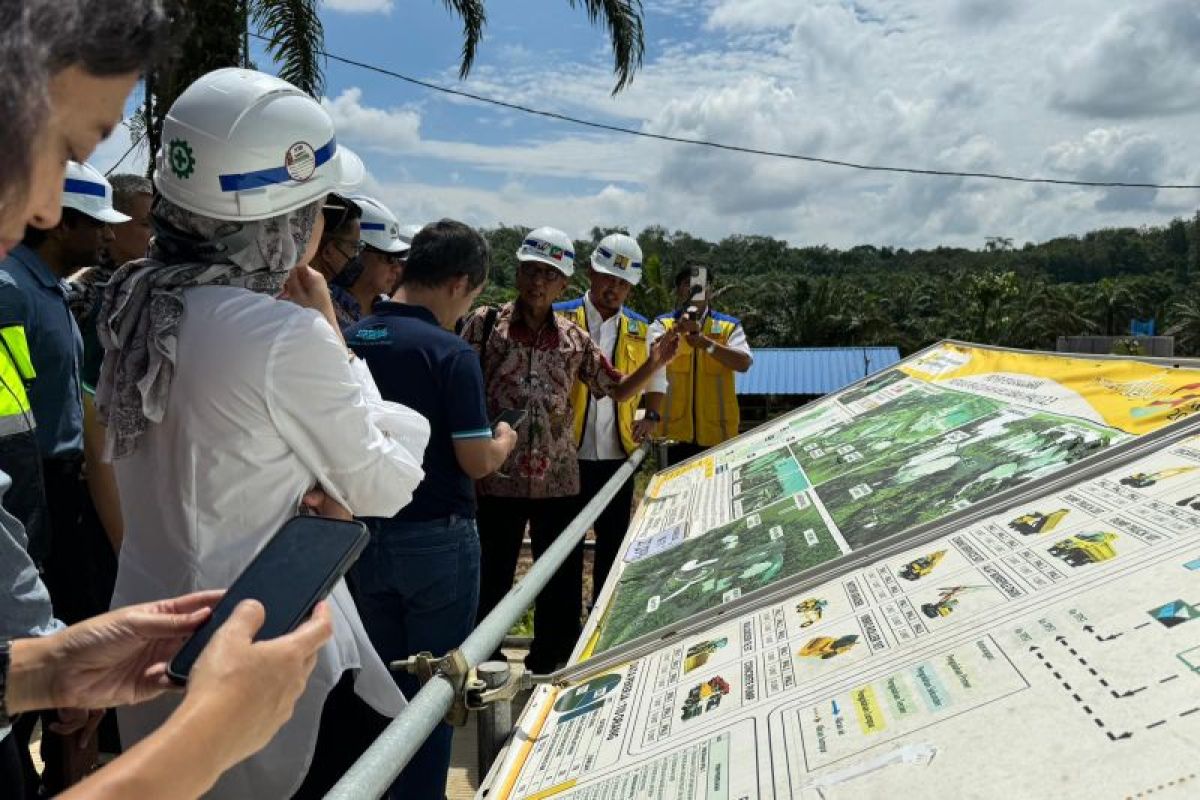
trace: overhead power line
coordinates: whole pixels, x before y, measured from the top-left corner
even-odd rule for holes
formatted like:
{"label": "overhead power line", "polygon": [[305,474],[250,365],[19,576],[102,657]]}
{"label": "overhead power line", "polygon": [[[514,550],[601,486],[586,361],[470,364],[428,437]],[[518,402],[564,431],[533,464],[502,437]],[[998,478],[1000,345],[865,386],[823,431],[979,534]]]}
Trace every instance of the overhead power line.
{"label": "overhead power line", "polygon": [[[580,126],[654,140],[699,146],[726,151],[812,163],[864,171],[946,177],[974,178],[1031,184],[1043,184],[1101,188],[1129,188],[1179,190],[1200,190],[1200,185],[1184,184],[1164,184],[1118,181],[1095,181],[1022,176],[1000,173],[959,171],[861,163],[794,153],[766,150],[714,141],[655,133],[535,108],[429,82],[389,69],[335,54],[324,50],[317,50],[320,54],[331,60],[394,78],[426,89],[524,113]],[[265,41],[270,39],[257,33],[251,33],[254,38]]]}

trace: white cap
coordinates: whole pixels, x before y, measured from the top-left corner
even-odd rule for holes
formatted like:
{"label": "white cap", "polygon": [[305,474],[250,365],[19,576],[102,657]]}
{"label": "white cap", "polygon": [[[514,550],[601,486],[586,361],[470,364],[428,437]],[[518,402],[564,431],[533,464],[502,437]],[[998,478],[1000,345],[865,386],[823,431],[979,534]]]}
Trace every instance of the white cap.
{"label": "white cap", "polygon": [[73,209],[101,222],[116,224],[127,222],[132,218],[121,213],[113,208],[113,189],[105,177],[91,165],[68,161],[66,166],[62,207]]}
{"label": "white cap", "polygon": [[574,272],[574,261],[573,242],[565,232],[551,227],[540,227],[526,235],[516,254],[519,261],[536,261],[553,266],[569,278]]}
{"label": "white cap", "polygon": [[592,252],[590,264],[595,271],[616,277],[635,286],[639,283],[642,276],[642,264],[643,256],[641,248],[633,238],[625,234],[616,233],[605,236]]}
{"label": "white cap", "polygon": [[362,162],[353,152],[337,143],[332,118],[317,101],[286,81],[254,70],[227,68],[211,72],[194,81],[173,103],[163,123],[154,181],[159,192],[178,206],[216,220],[251,221],[281,215],[323,198],[330,192],[348,194],[361,182],[365,172]]}
{"label": "white cap", "polygon": [[348,197],[361,208],[360,227],[361,231],[360,238],[363,244],[386,253],[398,253],[409,249],[409,244],[401,240],[399,223],[393,214],[376,199],[364,195],[352,195]]}

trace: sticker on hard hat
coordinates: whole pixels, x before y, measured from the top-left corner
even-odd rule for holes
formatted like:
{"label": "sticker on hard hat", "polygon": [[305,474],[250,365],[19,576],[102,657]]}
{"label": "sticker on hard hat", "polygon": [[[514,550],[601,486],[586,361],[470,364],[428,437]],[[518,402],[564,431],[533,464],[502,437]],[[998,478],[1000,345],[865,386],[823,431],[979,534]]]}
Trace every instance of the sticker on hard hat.
{"label": "sticker on hard hat", "polygon": [[297,142],[290,147],[285,156],[285,168],[290,178],[301,183],[311,178],[316,169],[316,156],[312,147],[307,142]]}
{"label": "sticker on hard hat", "polygon": [[613,261],[613,266],[618,269],[623,270],[628,269],[631,263],[631,259],[627,256],[619,254],[615,254]]}
{"label": "sticker on hard hat", "polygon": [[545,241],[529,238],[524,241],[524,246],[527,251],[531,251],[556,260],[562,260],[565,256],[574,259],[574,254],[561,247]]}

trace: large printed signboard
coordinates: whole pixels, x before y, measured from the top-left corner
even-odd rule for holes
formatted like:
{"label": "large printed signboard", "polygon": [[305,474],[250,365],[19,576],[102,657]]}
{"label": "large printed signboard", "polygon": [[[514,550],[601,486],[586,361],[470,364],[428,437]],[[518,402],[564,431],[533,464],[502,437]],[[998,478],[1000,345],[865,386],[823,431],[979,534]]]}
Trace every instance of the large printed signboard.
{"label": "large printed signboard", "polygon": [[1013,502],[948,532],[930,534],[823,583],[790,591],[612,667],[582,667],[563,685],[538,689],[488,789],[488,800],[575,799],[734,800],[749,798],[843,799],[911,797],[1183,798],[1200,796],[1200,437],[1183,431],[1153,440],[1084,472],[1021,493]]}
{"label": "large printed signboard", "polygon": [[1102,359],[1002,350],[945,342],[846,391],[799,410],[653,478],[576,655],[577,662],[651,634],[880,541],[969,510],[999,494],[1058,473],[1088,458],[1183,420],[1200,407],[1200,371],[1129,359]]}

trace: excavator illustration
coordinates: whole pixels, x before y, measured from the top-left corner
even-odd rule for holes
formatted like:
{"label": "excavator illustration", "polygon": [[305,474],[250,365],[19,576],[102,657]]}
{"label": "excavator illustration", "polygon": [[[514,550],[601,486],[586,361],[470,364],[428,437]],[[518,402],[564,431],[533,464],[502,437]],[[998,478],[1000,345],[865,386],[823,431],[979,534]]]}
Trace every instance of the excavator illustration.
{"label": "excavator illustration", "polygon": [[1031,535],[1052,532],[1071,511],[1067,509],[1059,509],[1048,513],[1035,511],[1024,514],[1010,521],[1008,526],[1022,535]]}
{"label": "excavator illustration", "polygon": [[1050,555],[1059,558],[1072,567],[1101,562],[1112,559],[1117,553],[1112,543],[1118,538],[1117,534],[1110,532],[1094,532],[1090,533],[1079,533],[1055,543],[1049,550]]}
{"label": "excavator illustration", "polygon": [[961,585],[957,586],[939,588],[939,597],[937,601],[925,603],[920,606],[922,613],[929,618],[934,619],[949,616],[961,602],[956,597],[964,593],[976,590],[990,588],[986,586],[975,586]]}
{"label": "excavator illustration", "polygon": [[828,605],[828,601],[823,599],[815,598],[806,598],[796,605],[796,610],[801,616],[800,628],[809,627],[822,619],[823,611]]}
{"label": "excavator illustration", "polygon": [[1176,476],[1200,469],[1196,466],[1180,466],[1149,473],[1138,472],[1120,479],[1120,484],[1136,488],[1147,488],[1153,486],[1159,482]]}
{"label": "excavator illustration", "polygon": [[836,638],[828,636],[815,637],[804,645],[797,654],[802,657],[819,658],[825,660],[829,659],[848,651],[857,643],[859,637],[853,633]]}
{"label": "excavator illustration", "polygon": [[899,572],[900,577],[910,581],[915,581],[931,572],[945,556],[947,550],[940,550],[918,558],[905,565]]}

